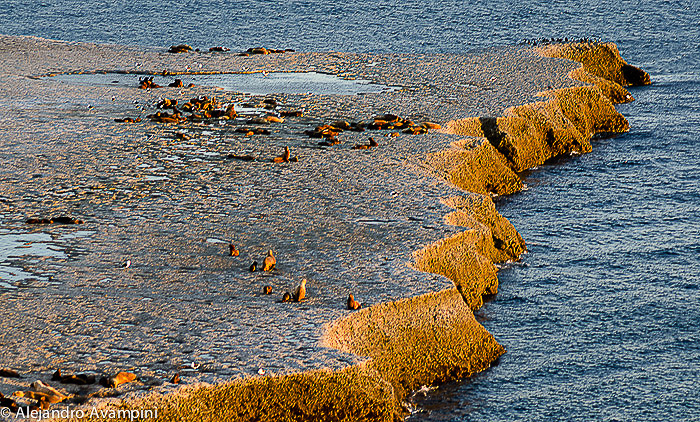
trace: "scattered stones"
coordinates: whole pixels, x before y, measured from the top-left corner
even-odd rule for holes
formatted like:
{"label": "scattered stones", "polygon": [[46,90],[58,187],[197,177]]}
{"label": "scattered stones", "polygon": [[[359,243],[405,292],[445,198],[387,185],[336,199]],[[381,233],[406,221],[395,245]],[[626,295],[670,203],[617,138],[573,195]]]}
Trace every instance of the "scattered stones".
{"label": "scattered stones", "polygon": [[168,87],[180,88],[184,87],[183,81],[180,79],[175,79],[173,82],[168,85]]}
{"label": "scattered stones", "polygon": [[170,379],[170,383],[177,384],[179,384],[181,380],[180,375],[181,374],[177,373]]}
{"label": "scattered stones", "polygon": [[263,271],[270,271],[274,269],[276,264],[276,259],[273,254],[272,250],[269,250],[268,253],[263,262]]}
{"label": "scattered stones", "polygon": [[11,369],[4,368],[0,368],[0,377],[13,378],[21,378],[20,374],[16,371]]}
{"label": "scattered stones", "polygon": [[347,305],[347,309],[352,310],[357,310],[361,308],[361,303],[357,302],[354,298],[352,294],[349,294],[346,305]]}
{"label": "scattered stones", "polygon": [[30,218],[25,221],[26,224],[84,224],[83,220],[76,219],[72,217],[66,216],[58,216],[60,217],[46,218]]}
{"label": "scattered stones", "polygon": [[120,385],[131,382],[135,381],[138,377],[134,374],[129,372],[120,372],[114,376],[110,377],[102,377],[100,380],[100,385],[109,388],[116,388]]}
{"label": "scattered stones", "polygon": [[217,46],[215,47],[211,47],[207,50],[210,52],[226,52],[230,51],[230,49],[225,47]]}
{"label": "scattered stones", "polygon": [[297,286],[292,296],[294,302],[299,302],[303,300],[306,296],[306,286],[307,280],[303,279],[300,284],[301,285]]}
{"label": "scattered stones", "polygon": [[185,44],[182,44],[178,45],[174,45],[169,48],[168,52],[174,54],[185,53],[189,52],[193,50],[191,46]]}

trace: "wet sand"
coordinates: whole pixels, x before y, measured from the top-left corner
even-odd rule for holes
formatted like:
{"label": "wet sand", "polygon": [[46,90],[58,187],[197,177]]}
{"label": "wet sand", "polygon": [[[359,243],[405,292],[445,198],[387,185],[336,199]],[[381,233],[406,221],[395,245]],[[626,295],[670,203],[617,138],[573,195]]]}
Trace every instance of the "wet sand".
{"label": "wet sand", "polygon": [[[342,132],[339,146],[321,147],[301,132],[335,120],[366,121],[376,114],[392,113],[418,121],[444,123],[473,116],[500,116],[510,106],[540,101],[537,92],[582,85],[566,76],[580,65],[569,61],[541,57],[530,47],[510,47],[452,55],[368,55],[333,53],[292,53],[245,57],[229,53],[170,54],[166,51],[0,36],[0,160],[0,242],[5,234],[47,233],[52,239],[42,243],[62,254],[56,257],[42,252],[11,258],[0,264],[36,275],[8,282],[0,290],[0,367],[14,368],[25,376],[20,380],[0,379],[0,392],[7,395],[36,378],[46,379],[58,367],[66,372],[91,371],[100,374],[129,370],[139,375],[139,382],[119,388],[117,394],[150,390],[168,392],[179,387],[165,382],[179,370],[184,384],[211,383],[254,376],[346,368],[367,358],[323,346],[327,325],[352,313],[344,308],[349,292],[366,307],[453,289],[449,278],[416,270],[414,252],[465,230],[444,220],[451,209],[440,201],[466,193],[438,177],[426,163],[428,155],[448,149],[463,136],[433,131],[423,135],[384,136],[387,132]],[[259,102],[264,98],[203,87],[147,90],[120,87],[71,85],[39,76],[62,73],[106,71],[155,73],[186,72],[188,68],[203,72],[317,71],[403,88],[397,91],[358,95],[267,95],[286,109],[305,109],[305,116],[266,126],[273,134],[248,136],[234,132],[235,124],[198,125],[189,123],[179,126],[154,123],[145,119],[161,96],[183,101],[201,95],[216,96],[220,102]],[[86,221],[81,225],[27,226],[25,219],[66,214]],[[305,277],[309,298],[301,303],[277,303],[284,292],[292,290]],[[277,268],[269,274],[247,270],[254,259],[261,263],[268,249],[276,251]],[[287,145],[300,160],[295,163],[270,163]],[[370,135],[380,144],[371,150],[352,150],[353,145],[366,142]],[[249,162],[227,159],[228,154],[259,156],[260,160]],[[141,123],[121,124],[113,120],[127,116],[144,118]],[[240,248],[239,257],[228,257],[228,241]],[[263,285],[272,285],[273,296],[263,295]],[[176,132],[185,132],[190,140],[177,139]]]}

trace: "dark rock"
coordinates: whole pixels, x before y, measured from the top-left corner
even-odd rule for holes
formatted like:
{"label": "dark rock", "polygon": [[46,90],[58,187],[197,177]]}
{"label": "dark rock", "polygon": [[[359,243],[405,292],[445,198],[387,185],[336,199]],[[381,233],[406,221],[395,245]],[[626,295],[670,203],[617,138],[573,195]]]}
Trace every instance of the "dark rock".
{"label": "dark rock", "polygon": [[624,64],[621,69],[624,78],[629,85],[634,86],[639,86],[648,85],[651,83],[649,74],[646,72],[634,66],[628,64]]}

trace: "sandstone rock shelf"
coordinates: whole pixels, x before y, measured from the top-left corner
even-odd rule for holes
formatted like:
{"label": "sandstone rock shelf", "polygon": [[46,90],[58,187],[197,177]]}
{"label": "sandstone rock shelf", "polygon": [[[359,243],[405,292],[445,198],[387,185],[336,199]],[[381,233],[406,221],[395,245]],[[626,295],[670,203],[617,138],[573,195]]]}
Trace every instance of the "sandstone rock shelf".
{"label": "sandstone rock shelf", "polygon": [[[608,98],[629,99],[623,88],[608,83],[604,72],[588,77],[570,60],[543,57],[530,48],[513,47],[455,55],[304,53],[244,57],[222,54],[175,55],[126,47],[62,42],[26,37],[1,37],[0,115],[9,135],[0,145],[2,202],[0,221],[8,230],[48,232],[56,246],[66,248],[68,259],[17,258],[11,262],[29,272],[53,272],[51,285],[32,285],[2,292],[3,350],[0,367],[15,367],[26,378],[0,383],[3,395],[24,387],[24,379],[45,378],[53,368],[115,373],[125,368],[139,374],[139,382],[119,387],[117,397],[93,399],[91,403],[118,408],[158,407],[160,420],[394,420],[402,416],[404,395],[420,386],[460,378],[485,369],[505,350],[472,316],[485,294],[497,293],[496,262],[517,259],[526,247],[513,226],[497,212],[490,196],[515,193],[523,187],[518,173],[556,156],[590,151],[590,138],[597,133],[619,133],[628,127]],[[318,71],[404,88],[397,91],[360,95],[272,95],[277,103],[306,110],[303,118],[272,126],[269,138],[242,137],[225,125],[113,124],[115,115],[128,111],[145,114],[161,95],[183,99],[198,95],[217,95],[221,102],[240,103],[261,99],[202,87],[151,91],[78,86],[35,79],[42,74],[104,71],[185,73],[193,60],[209,72]],[[342,133],[340,145],[326,148],[300,134],[304,128],[339,119],[360,120],[389,112],[419,121],[441,121],[446,130],[420,135],[379,136],[378,146],[366,151],[351,150],[369,133]],[[95,232],[87,238],[71,237],[72,227],[25,227],[28,216],[70,214],[85,221],[80,230]],[[226,161],[227,154],[277,155],[286,145],[299,155],[298,164]],[[280,294],[297,284],[306,277],[308,301],[283,305],[260,292],[264,283]],[[252,259],[261,259],[269,248],[276,250],[277,270],[264,276],[246,271]],[[571,50],[588,58],[617,51],[607,44],[589,44]],[[607,60],[635,82],[646,80],[624,62]],[[198,368],[182,372],[183,387],[164,382],[180,367]],[[358,312],[343,309],[348,292],[364,304]],[[567,45],[548,49],[549,56],[574,58]],[[234,240],[241,253],[235,260],[228,256],[227,243]],[[133,262],[127,272],[121,265],[128,259]]]}

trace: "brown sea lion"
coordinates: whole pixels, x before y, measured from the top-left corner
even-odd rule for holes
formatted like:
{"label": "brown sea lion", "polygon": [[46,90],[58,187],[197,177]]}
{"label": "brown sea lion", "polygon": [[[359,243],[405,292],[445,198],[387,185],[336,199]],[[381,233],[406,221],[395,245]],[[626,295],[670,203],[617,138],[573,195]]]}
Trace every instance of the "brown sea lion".
{"label": "brown sea lion", "polygon": [[257,268],[258,264],[257,260],[256,262],[255,260],[250,266],[249,268],[250,272],[255,272]]}
{"label": "brown sea lion", "polygon": [[5,368],[0,368],[0,377],[13,378],[21,378],[20,374],[16,371],[11,369]]}
{"label": "brown sea lion", "polygon": [[295,290],[292,297],[295,302],[299,302],[303,300],[305,298],[306,294],[306,286],[307,280],[303,279],[300,284]]}
{"label": "brown sea lion", "polygon": [[427,129],[433,130],[437,130],[441,129],[441,125],[437,124],[438,123],[428,122],[427,121],[419,124],[419,126],[421,126]]}
{"label": "brown sea lion", "polygon": [[135,381],[138,377],[134,374],[129,372],[121,372],[111,377],[104,377],[100,380],[100,384],[106,387],[111,388],[116,388],[120,385],[131,382]]}
{"label": "brown sea lion", "polygon": [[285,111],[280,111],[279,114],[283,117],[303,117],[303,111],[299,110],[287,110]]}
{"label": "brown sea lion", "polygon": [[176,54],[189,52],[193,50],[191,46],[185,44],[182,44],[178,45],[174,45],[169,48],[168,52],[171,53]]}
{"label": "brown sea lion", "polygon": [[349,294],[346,305],[347,305],[347,309],[352,310],[356,310],[361,308],[361,304],[355,300],[352,294]]}
{"label": "brown sea lion", "polygon": [[235,159],[245,161],[253,161],[258,157],[251,155],[241,155],[229,154],[228,156],[227,154],[227,159]]}
{"label": "brown sea lion", "polygon": [[265,287],[264,285],[263,291],[265,295],[269,295],[272,294],[272,286],[268,285],[266,285]]}
{"label": "brown sea lion", "polygon": [[180,377],[179,373],[177,373],[171,378],[170,383],[177,384],[179,384],[181,380]]}
{"label": "brown sea lion", "polygon": [[235,246],[234,244],[230,243],[229,246],[229,250],[230,256],[239,256],[239,251]]}
{"label": "brown sea lion", "polygon": [[264,118],[267,122],[272,123],[283,123],[284,121],[284,119],[273,115],[269,115]]}
{"label": "brown sea lion", "polygon": [[19,406],[14,400],[5,397],[0,394],[0,408],[9,408],[11,412],[15,413],[19,410]]}
{"label": "brown sea lion", "polygon": [[284,302],[290,302],[292,300],[292,296],[289,292],[285,292],[283,296],[281,301]]}
{"label": "brown sea lion", "polygon": [[290,151],[288,147],[285,147],[285,151],[282,156],[275,157],[273,160],[273,162],[278,163],[286,162],[290,162]]}
{"label": "brown sea lion", "polygon": [[273,254],[272,250],[269,250],[268,253],[263,262],[263,271],[270,271],[274,269],[276,264],[276,259]]}
{"label": "brown sea lion", "polygon": [[31,383],[31,388],[35,391],[24,391],[26,392],[18,391],[14,394],[19,397],[25,397],[32,398],[38,400],[43,394],[48,402],[52,404],[58,403],[70,397],[63,394],[47,384],[39,380]]}

